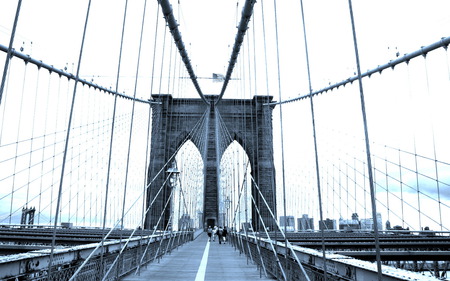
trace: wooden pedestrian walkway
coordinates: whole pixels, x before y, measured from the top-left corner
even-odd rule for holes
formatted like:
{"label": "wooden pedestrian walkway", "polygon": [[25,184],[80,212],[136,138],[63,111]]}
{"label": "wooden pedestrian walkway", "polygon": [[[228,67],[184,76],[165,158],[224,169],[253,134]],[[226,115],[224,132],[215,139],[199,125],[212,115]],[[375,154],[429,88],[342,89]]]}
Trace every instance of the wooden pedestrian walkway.
{"label": "wooden pedestrian walkway", "polygon": [[219,244],[217,241],[213,242],[208,242],[207,233],[203,233],[194,240],[174,250],[169,254],[164,255],[160,261],[148,264],[146,268],[142,268],[139,277],[133,273],[121,279],[128,281],[147,280],[200,281],[206,281],[229,280],[237,281],[260,280],[275,280],[274,278],[266,277],[263,272],[259,270],[255,264],[242,254],[230,244],[226,243]]}

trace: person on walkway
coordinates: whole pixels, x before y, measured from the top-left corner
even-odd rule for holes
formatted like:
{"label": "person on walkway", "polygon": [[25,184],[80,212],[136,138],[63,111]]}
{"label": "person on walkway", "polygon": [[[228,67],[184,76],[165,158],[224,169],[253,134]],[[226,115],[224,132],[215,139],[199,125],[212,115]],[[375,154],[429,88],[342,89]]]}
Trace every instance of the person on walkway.
{"label": "person on walkway", "polygon": [[224,226],[222,234],[224,243],[228,242],[227,241],[227,235],[228,233],[227,228],[228,227]]}
{"label": "person on walkway", "polygon": [[215,241],[215,237],[217,234],[218,227],[216,226],[214,226],[213,231],[212,238],[213,236],[213,243]]}
{"label": "person on walkway", "polygon": [[222,244],[223,234],[223,228],[221,227],[219,227],[217,231],[217,233],[219,244]]}
{"label": "person on walkway", "polygon": [[209,238],[208,241],[211,242],[211,239],[213,231],[210,225],[209,227],[208,225],[207,234]]}

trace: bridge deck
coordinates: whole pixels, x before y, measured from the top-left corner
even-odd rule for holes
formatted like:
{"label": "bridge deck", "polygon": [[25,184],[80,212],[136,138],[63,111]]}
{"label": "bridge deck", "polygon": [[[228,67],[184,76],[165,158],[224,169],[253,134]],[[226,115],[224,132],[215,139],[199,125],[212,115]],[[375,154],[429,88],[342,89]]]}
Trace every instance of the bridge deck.
{"label": "bridge deck", "polygon": [[219,244],[217,241],[213,242],[209,242],[205,232],[193,241],[182,246],[170,253],[165,255],[160,261],[149,264],[146,268],[142,268],[139,277],[133,273],[123,278],[122,280],[130,281],[145,280],[175,280],[179,281],[188,280],[203,281],[231,280],[235,281],[258,280],[276,280],[266,276],[258,269],[256,265],[246,258],[245,254],[241,254],[230,244]]}

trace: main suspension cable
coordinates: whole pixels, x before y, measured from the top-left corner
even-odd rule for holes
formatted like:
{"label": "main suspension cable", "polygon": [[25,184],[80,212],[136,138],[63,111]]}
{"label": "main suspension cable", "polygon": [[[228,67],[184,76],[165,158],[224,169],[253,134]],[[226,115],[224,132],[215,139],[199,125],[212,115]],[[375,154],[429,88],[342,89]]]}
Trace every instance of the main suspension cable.
{"label": "main suspension cable", "polygon": [[197,91],[201,98],[206,104],[210,104],[208,100],[205,97],[201,90],[199,85],[191,63],[190,61],[184,44],[182,38],[180,31],[179,31],[177,22],[173,14],[173,11],[171,5],[168,0],[158,0],[163,12],[166,21],[172,34],[173,38],[188,72],[191,79]]}

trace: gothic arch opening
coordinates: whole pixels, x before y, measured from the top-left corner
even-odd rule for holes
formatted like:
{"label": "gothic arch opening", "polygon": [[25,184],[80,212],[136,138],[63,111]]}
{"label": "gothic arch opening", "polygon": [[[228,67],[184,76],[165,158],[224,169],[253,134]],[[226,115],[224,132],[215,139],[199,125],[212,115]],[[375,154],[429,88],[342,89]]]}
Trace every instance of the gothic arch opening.
{"label": "gothic arch opening", "polygon": [[203,161],[199,151],[192,141],[189,140],[182,145],[175,158],[176,166],[179,173],[174,190],[172,202],[173,229],[180,230],[184,230],[190,228],[199,228],[203,227],[203,198],[204,188]]}
{"label": "gothic arch opening", "polygon": [[220,162],[219,177],[219,186],[218,199],[219,205],[218,209],[219,213],[218,220],[220,225],[234,228],[239,230],[245,225],[251,224],[252,217],[251,208],[252,203],[251,166],[248,155],[240,144],[235,140],[228,146],[223,154]]}

